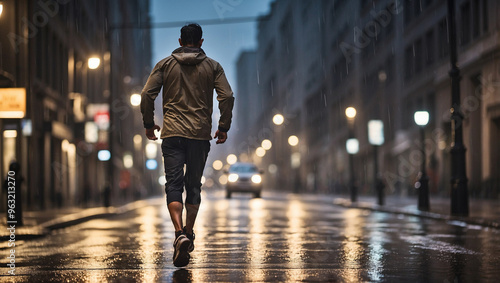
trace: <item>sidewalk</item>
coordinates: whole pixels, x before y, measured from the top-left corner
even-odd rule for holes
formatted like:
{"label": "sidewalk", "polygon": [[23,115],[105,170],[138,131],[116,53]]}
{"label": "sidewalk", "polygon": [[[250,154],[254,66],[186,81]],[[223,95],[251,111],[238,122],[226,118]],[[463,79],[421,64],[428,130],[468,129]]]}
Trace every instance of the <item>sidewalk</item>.
{"label": "sidewalk", "polygon": [[349,198],[335,198],[333,204],[348,208],[358,208],[370,210],[414,216],[446,221],[459,221],[455,224],[468,225],[477,225],[487,227],[500,229],[500,200],[469,199],[469,217],[452,216],[450,207],[452,202],[447,198],[430,198],[430,211],[421,211],[417,209],[418,196],[408,197],[386,196],[385,201],[385,205],[381,206],[377,205],[377,197],[372,197],[358,197],[358,202],[352,204]]}
{"label": "sidewalk", "polygon": [[[29,211],[23,212],[23,226],[15,227],[15,240],[25,240],[42,237],[48,234],[53,230],[67,227],[85,222],[94,219],[108,217],[124,213],[150,205],[156,200],[154,199],[136,201],[119,207],[112,207],[78,208],[53,209],[41,211]],[[11,233],[4,220],[0,225],[0,240],[5,241],[11,237]]]}

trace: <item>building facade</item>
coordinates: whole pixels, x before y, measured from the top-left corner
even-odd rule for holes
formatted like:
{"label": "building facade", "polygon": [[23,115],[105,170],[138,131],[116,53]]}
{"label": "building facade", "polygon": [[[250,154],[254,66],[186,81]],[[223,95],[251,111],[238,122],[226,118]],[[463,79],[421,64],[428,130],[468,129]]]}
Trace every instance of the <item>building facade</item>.
{"label": "building facade", "polygon": [[[133,162],[133,166],[124,166],[123,155],[129,152],[137,161],[140,155],[136,148],[143,150],[143,141],[139,147],[134,147],[134,135],[141,132],[136,111],[130,103],[130,94],[139,91],[150,70],[151,48],[149,29],[135,27],[149,27],[149,1],[54,1],[8,1],[2,1],[4,11],[0,17],[0,38],[1,46],[0,76],[1,88],[21,88],[26,90],[26,112],[22,119],[1,119],[3,137],[0,151],[2,162],[1,173],[5,175],[9,163],[15,160],[21,165],[24,181],[22,186],[24,207],[28,209],[41,209],[82,205],[102,205],[105,197],[114,204],[130,199],[137,187],[134,182],[145,174],[144,161]],[[111,150],[111,160],[106,162],[106,153],[99,155],[100,150]],[[100,59],[96,66],[92,66],[90,58]]]}
{"label": "building facade", "polygon": [[[248,135],[258,137],[264,126],[272,130],[273,149],[260,160],[264,167],[272,164],[278,166],[276,189],[289,190],[298,183],[301,190],[347,194],[349,170],[345,143],[349,136],[348,122],[344,112],[348,106],[356,107],[357,113],[353,125],[353,134],[359,141],[359,151],[354,157],[356,182],[361,193],[373,193],[376,177],[382,178],[387,194],[415,194],[414,184],[418,179],[422,157],[420,149],[425,145],[431,194],[450,195],[451,166],[450,153],[452,137],[450,115],[451,99],[450,67],[446,0],[317,1],[287,1],[277,0],[272,5],[271,13],[259,21],[257,58],[260,87],[264,112],[258,116],[247,114],[256,126]],[[500,96],[497,88],[500,45],[497,38],[500,27],[496,19],[500,6],[496,1],[480,0],[457,0],[455,5],[458,40],[458,55],[461,72],[461,106],[464,116],[463,125],[467,167],[470,194],[479,197],[498,197],[500,188],[497,165],[500,160],[498,145],[499,128],[498,115]],[[376,148],[369,143],[367,124],[371,120],[382,120],[384,143]],[[424,145],[420,141],[418,127],[413,120],[413,113],[418,110],[430,111],[430,121],[426,127]],[[284,114],[286,122],[278,128],[268,123],[277,112]],[[285,140],[292,134],[299,137],[299,147],[290,147]],[[295,150],[299,153],[300,163],[292,157]]]}

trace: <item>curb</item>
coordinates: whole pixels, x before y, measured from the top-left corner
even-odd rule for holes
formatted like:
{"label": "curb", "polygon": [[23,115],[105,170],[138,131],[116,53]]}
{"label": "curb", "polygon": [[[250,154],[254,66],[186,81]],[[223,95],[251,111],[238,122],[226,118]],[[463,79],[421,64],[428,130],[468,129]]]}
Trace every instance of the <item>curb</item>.
{"label": "curb", "polygon": [[[110,217],[112,216],[121,214],[141,208],[150,204],[151,200],[140,200],[118,207],[104,207],[90,208],[83,211],[71,214],[45,222],[32,227],[19,227],[15,229],[15,240],[27,240],[39,238],[48,235],[53,230],[65,228],[79,224],[90,220]],[[6,241],[10,239],[11,235],[8,229],[0,232],[0,241]],[[43,211],[39,212],[43,214]]]}
{"label": "curb", "polygon": [[481,226],[491,228],[500,229],[500,222],[498,221],[485,219],[481,218],[467,217],[455,216],[447,215],[425,211],[421,211],[412,209],[406,209],[398,208],[394,207],[382,206],[376,204],[365,202],[356,202],[352,203],[350,200],[337,198],[333,202],[333,204],[339,206],[347,208],[355,208],[388,213],[399,214],[409,216],[413,216],[431,219],[444,221],[451,222],[456,222],[459,226],[474,225]]}

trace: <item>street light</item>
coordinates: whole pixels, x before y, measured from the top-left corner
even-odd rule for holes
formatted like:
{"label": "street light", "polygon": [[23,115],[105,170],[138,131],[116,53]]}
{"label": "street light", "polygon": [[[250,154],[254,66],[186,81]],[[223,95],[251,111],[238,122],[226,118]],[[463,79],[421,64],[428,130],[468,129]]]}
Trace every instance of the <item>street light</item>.
{"label": "street light", "polygon": [[142,98],[140,94],[135,93],[130,96],[130,102],[132,106],[136,106],[135,107],[140,105],[141,104],[141,100]]}
{"label": "street light", "polygon": [[381,179],[379,178],[378,167],[378,147],[384,143],[383,122],[380,120],[370,120],[368,123],[368,132],[369,144],[373,145],[374,151],[374,183],[373,185],[378,196],[378,205],[384,205],[384,191],[383,193],[384,186]]}
{"label": "street light", "polygon": [[356,109],[353,107],[347,107],[345,111],[345,113],[346,117],[350,120],[354,119],[357,113]]}
{"label": "street light", "polygon": [[299,142],[299,140],[297,136],[293,135],[291,135],[290,137],[289,135],[288,141],[289,145],[293,146],[297,146]]}
{"label": "street light", "polygon": [[88,68],[91,69],[97,69],[99,67],[100,63],[100,59],[97,57],[90,57],[88,60]]}
{"label": "street light", "polygon": [[264,157],[266,153],[266,150],[264,148],[260,147],[258,147],[255,152],[258,157]]}
{"label": "street light", "polygon": [[237,162],[237,156],[234,154],[229,154],[226,159],[227,163],[230,165],[232,165]]}
{"label": "street light", "polygon": [[261,146],[263,148],[266,150],[267,150],[271,149],[272,145],[272,142],[270,140],[266,139],[262,141]]}
{"label": "street light", "polygon": [[212,165],[213,168],[218,171],[219,169],[220,171],[223,167],[223,165],[222,161],[218,160],[215,160]]}
{"label": "street light", "polygon": [[3,4],[4,3],[0,2],[0,17],[2,15],[3,9]]}
{"label": "street light", "polygon": [[426,173],[426,164],[425,141],[425,130],[424,132],[425,127],[428,123],[429,119],[429,113],[426,111],[417,111],[414,115],[414,119],[416,124],[420,127],[420,131],[422,151],[422,160],[420,176],[419,181],[415,184],[415,188],[419,190],[418,207],[419,210],[430,210],[429,200],[428,177]]}
{"label": "street light", "polygon": [[351,202],[356,202],[357,200],[357,189],[355,185],[354,168],[354,163],[353,156],[358,153],[359,149],[359,141],[355,138],[349,138],[346,142],[346,149],[349,155],[350,175],[350,186],[351,198]]}
{"label": "street light", "polygon": [[275,114],[277,115],[274,115],[272,120],[275,125],[279,125],[283,124],[284,120],[284,119],[283,115],[279,114]]}
{"label": "street light", "polygon": [[451,215],[468,216],[469,212],[468,201],[468,188],[466,172],[466,149],[463,142],[463,121],[464,117],[460,109],[460,70],[457,65],[456,27],[455,18],[455,0],[448,0],[448,27],[451,70],[448,72],[451,79],[451,117],[452,133],[451,164]]}

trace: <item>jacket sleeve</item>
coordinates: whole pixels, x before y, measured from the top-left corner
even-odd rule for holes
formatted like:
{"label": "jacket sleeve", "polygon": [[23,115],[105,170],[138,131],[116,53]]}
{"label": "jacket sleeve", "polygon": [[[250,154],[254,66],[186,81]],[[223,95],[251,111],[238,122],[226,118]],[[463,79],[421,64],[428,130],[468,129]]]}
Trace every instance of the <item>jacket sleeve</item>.
{"label": "jacket sleeve", "polygon": [[143,119],[144,126],[147,130],[155,125],[154,118],[154,102],[163,84],[163,73],[162,69],[163,61],[161,61],[155,66],[150,75],[145,86],[144,87],[141,94],[141,104],[140,106]]}
{"label": "jacket sleeve", "polygon": [[219,103],[220,117],[218,127],[219,131],[225,132],[229,131],[231,124],[232,116],[232,112],[234,101],[233,93],[225,75],[224,71],[221,65],[218,63],[215,81],[215,88],[217,95],[218,105]]}

